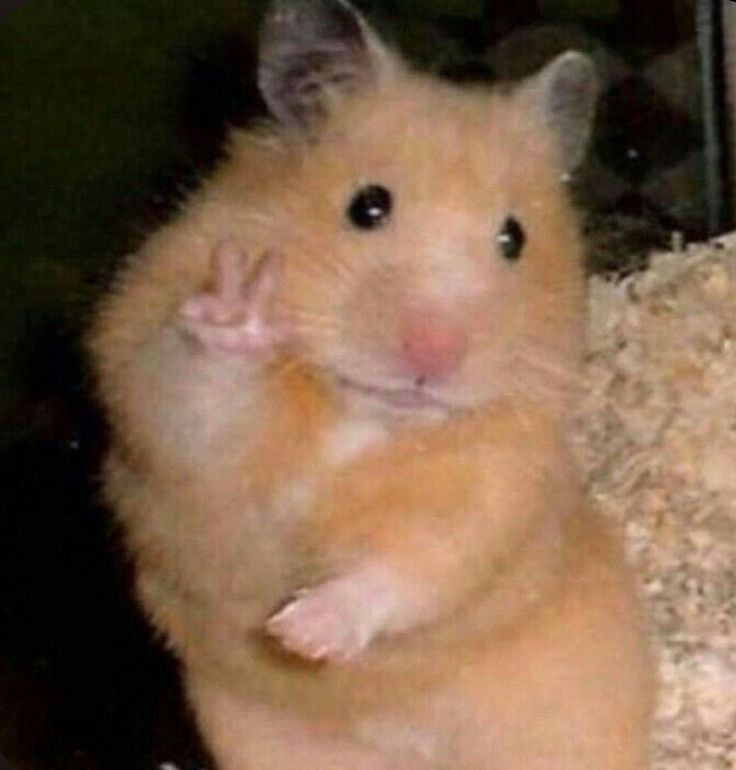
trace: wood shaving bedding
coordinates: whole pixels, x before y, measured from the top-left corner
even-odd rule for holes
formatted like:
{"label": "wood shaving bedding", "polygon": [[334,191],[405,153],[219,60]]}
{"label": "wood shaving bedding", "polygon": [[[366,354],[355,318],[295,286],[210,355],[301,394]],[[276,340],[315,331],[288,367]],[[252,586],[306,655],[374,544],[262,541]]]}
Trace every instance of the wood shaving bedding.
{"label": "wood shaving bedding", "polygon": [[639,568],[643,592],[653,620],[652,632],[662,683],[655,733],[655,770],[733,770],[736,766],[736,242],[735,233],[710,244],[653,256],[649,270],[615,283],[594,276],[590,283],[590,318],[583,392],[576,418],[575,445],[600,508],[624,526],[631,556]]}

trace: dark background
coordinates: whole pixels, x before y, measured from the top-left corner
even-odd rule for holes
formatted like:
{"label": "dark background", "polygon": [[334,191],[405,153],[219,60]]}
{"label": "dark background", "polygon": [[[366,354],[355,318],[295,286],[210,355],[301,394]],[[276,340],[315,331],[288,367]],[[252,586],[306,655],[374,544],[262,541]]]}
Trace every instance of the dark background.
{"label": "dark background", "polygon": [[[0,482],[3,493],[0,514],[0,749],[18,768],[104,770],[152,768],[165,761],[194,766],[200,756],[179,699],[174,665],[156,645],[129,599],[127,573],[108,514],[98,505],[96,475],[105,432],[92,406],[79,337],[94,302],[121,257],[162,220],[216,160],[227,125],[242,124],[263,108],[253,86],[254,41],[263,3],[244,0],[64,0],[32,0],[0,22]],[[674,229],[696,238],[706,232],[700,80],[692,1],[684,0],[385,0],[357,3],[414,62],[457,80],[508,78],[527,74],[566,47],[581,48],[595,55],[605,83],[592,154],[577,182],[591,241],[590,268],[618,273],[640,266],[647,247],[667,243]]]}

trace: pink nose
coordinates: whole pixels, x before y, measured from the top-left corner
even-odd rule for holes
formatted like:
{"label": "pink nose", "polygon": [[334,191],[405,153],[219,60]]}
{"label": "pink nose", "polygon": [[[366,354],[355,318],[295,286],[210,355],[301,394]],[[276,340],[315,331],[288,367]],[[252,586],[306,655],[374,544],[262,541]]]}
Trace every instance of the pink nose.
{"label": "pink nose", "polygon": [[422,378],[446,377],[458,368],[466,352],[467,338],[462,332],[434,319],[412,321],[405,325],[401,336],[402,352],[402,360],[414,376]]}

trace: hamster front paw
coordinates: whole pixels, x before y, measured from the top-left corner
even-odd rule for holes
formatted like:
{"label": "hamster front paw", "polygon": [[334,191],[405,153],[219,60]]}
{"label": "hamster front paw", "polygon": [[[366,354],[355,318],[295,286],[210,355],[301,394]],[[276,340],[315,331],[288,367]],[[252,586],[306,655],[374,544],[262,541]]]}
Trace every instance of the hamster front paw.
{"label": "hamster front paw", "polygon": [[228,354],[243,354],[268,353],[284,341],[285,333],[276,323],[267,317],[267,307],[274,293],[280,270],[280,259],[272,254],[266,254],[253,266],[249,266],[243,251],[235,243],[227,242],[219,246],[213,256],[214,288],[189,297],[179,308],[177,318],[178,326],[186,335],[195,340],[208,352]]}
{"label": "hamster front paw", "polygon": [[362,629],[359,620],[334,583],[328,583],[314,589],[301,592],[268,621],[266,628],[268,634],[277,639],[285,650],[308,660],[338,663],[346,663],[355,658],[366,646],[370,637],[369,629]]}
{"label": "hamster front paw", "polygon": [[314,588],[301,590],[287,604],[268,620],[265,632],[279,641],[284,649],[308,660],[344,664],[352,661],[360,655],[376,636],[386,629],[394,613],[401,610],[391,585],[381,571],[365,570],[320,584]]}

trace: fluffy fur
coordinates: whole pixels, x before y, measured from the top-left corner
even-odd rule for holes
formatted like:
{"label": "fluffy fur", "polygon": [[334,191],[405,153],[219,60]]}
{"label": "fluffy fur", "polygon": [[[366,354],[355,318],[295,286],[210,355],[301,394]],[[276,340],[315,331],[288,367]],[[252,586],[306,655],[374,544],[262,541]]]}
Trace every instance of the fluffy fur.
{"label": "fluffy fur", "polygon": [[[355,90],[331,91],[317,132],[274,128],[233,135],[228,159],[167,227],[152,235],[102,303],[90,342],[102,397],[115,437],[106,469],[106,491],[127,536],[142,605],[177,657],[203,734],[221,769],[486,770],[642,770],[648,765],[649,665],[636,603],[615,537],[589,509],[566,448],[565,425],[580,354],[583,296],[577,226],[560,180],[565,158],[532,86],[500,94],[459,90],[409,71],[370,35],[370,49],[382,65]],[[402,330],[417,318],[431,330],[454,329],[464,342],[462,360],[446,378],[417,377],[403,366]],[[393,192],[395,204],[387,226],[368,232],[351,226],[344,212],[358,187],[378,182]],[[508,215],[522,223],[528,239],[518,262],[503,260],[494,237]]]}

